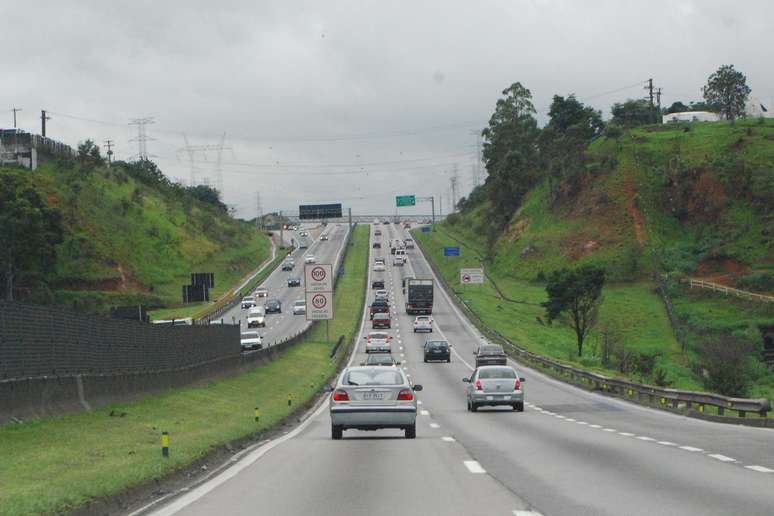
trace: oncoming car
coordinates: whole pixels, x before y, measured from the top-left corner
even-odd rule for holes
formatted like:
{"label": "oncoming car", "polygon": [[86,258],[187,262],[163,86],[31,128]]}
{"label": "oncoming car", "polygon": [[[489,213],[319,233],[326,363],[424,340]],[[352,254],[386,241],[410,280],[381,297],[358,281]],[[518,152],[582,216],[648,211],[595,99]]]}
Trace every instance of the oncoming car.
{"label": "oncoming car", "polygon": [[331,395],[329,406],[332,439],[342,439],[344,429],[372,430],[391,428],[402,429],[406,438],[412,439],[416,437],[416,424],[417,406],[415,392],[423,390],[421,385],[412,385],[403,371],[399,368],[376,366],[347,367],[339,377]]}
{"label": "oncoming car", "polygon": [[268,297],[268,292],[269,294],[268,288],[264,287],[260,287],[256,288],[255,293],[256,297],[260,298],[261,297]]}
{"label": "oncoming car", "polygon": [[253,307],[256,306],[256,301],[254,297],[252,296],[246,296],[242,299],[241,304],[241,308],[244,309],[248,309]]}
{"label": "oncoming car", "polygon": [[247,320],[247,328],[261,327],[265,327],[266,324],[265,319],[265,311],[263,307],[259,306],[255,306],[248,311]]}
{"label": "oncoming car", "polygon": [[524,395],[521,384],[525,381],[513,368],[506,366],[483,366],[476,369],[470,377],[463,378],[463,382],[468,383],[466,397],[468,410],[475,412],[480,406],[510,405],[514,410],[521,412],[524,410]]}
{"label": "oncoming car", "polygon": [[246,332],[242,332],[240,342],[242,350],[263,349],[262,341],[262,337],[260,333],[256,331],[248,331]]}
{"label": "oncoming car", "polygon": [[301,281],[300,277],[289,277],[287,280],[287,286],[290,287],[300,287],[301,285]]}
{"label": "oncoming car", "polygon": [[281,305],[281,301],[278,299],[270,299],[265,302],[264,308],[266,313],[282,313]]}

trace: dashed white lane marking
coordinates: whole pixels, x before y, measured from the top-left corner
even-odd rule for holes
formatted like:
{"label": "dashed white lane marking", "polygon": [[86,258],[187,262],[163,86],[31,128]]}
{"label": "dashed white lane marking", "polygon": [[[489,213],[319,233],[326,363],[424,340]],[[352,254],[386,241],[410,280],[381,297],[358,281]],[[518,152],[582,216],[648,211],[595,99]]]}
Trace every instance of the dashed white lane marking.
{"label": "dashed white lane marking", "polygon": [[774,470],[772,469],[761,466],[755,465],[751,465],[749,466],[745,466],[745,468],[758,472],[765,473],[774,473]]}
{"label": "dashed white lane marking", "polygon": [[627,432],[618,432],[618,434],[622,436],[631,437],[635,435],[635,434]]}
{"label": "dashed white lane marking", "polygon": [[422,405],[424,403],[420,400],[418,400],[417,403],[418,405]]}
{"label": "dashed white lane marking", "polygon": [[463,461],[464,465],[468,469],[470,473],[479,474],[483,474],[487,472],[478,462],[473,460],[468,461]]}
{"label": "dashed white lane marking", "polygon": [[593,424],[589,425],[590,427],[591,428],[599,429],[603,427],[602,426],[597,424]]}
{"label": "dashed white lane marking", "polygon": [[606,432],[616,432],[617,430],[613,428],[603,428],[602,430]]}
{"label": "dashed white lane marking", "polygon": [[679,449],[680,449],[691,452],[699,452],[703,451],[703,449],[690,446],[680,446]]}
{"label": "dashed white lane marking", "polygon": [[657,444],[658,444],[666,446],[677,446],[677,444],[673,442],[667,441],[658,441]]}
{"label": "dashed white lane marking", "polygon": [[588,423],[584,421],[577,421],[576,424],[581,425],[588,425]]}
{"label": "dashed white lane marking", "polygon": [[430,423],[429,425],[430,427],[435,429],[440,428],[440,425],[436,423]]}
{"label": "dashed white lane marking", "polygon": [[420,414],[423,416],[429,416],[429,411],[425,410],[421,410]]}
{"label": "dashed white lane marking", "polygon": [[635,437],[639,440],[640,440],[648,442],[655,441],[655,439],[650,437],[644,436],[639,436]]}
{"label": "dashed white lane marking", "polygon": [[529,510],[513,510],[512,513],[515,516],[542,516],[542,514],[538,512]]}
{"label": "dashed white lane marking", "polygon": [[577,421],[573,418],[566,418],[566,421],[569,422],[575,422]]}
{"label": "dashed white lane marking", "polygon": [[720,454],[709,454],[708,456],[714,459],[718,460],[722,462],[736,462],[736,459]]}
{"label": "dashed white lane marking", "polygon": [[455,442],[455,440],[453,437],[449,436],[444,436],[440,439],[446,442]]}
{"label": "dashed white lane marking", "polygon": [[404,358],[405,357],[405,353],[400,353],[401,358]]}
{"label": "dashed white lane marking", "polygon": [[566,419],[566,417],[562,415],[558,414],[554,414],[554,417],[561,419]]}

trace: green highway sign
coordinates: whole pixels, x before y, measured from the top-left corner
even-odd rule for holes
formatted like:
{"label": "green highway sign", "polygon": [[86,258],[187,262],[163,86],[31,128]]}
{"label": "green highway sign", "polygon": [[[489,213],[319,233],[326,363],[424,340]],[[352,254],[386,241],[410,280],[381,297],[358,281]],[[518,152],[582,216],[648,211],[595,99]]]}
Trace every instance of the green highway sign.
{"label": "green highway sign", "polygon": [[404,195],[402,196],[396,196],[396,207],[411,206],[416,206],[416,195]]}

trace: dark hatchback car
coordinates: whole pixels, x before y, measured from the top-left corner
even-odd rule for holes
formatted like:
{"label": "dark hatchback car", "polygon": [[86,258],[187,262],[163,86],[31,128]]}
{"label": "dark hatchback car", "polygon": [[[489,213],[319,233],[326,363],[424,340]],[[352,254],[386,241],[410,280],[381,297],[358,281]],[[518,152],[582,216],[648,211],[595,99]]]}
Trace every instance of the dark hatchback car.
{"label": "dark hatchback car", "polygon": [[373,280],[372,283],[372,289],[384,289],[385,284],[384,280]]}
{"label": "dark hatchback car", "polygon": [[361,365],[376,366],[395,366],[400,365],[400,362],[396,361],[392,355],[387,353],[376,353],[368,355],[366,361],[361,363]]}
{"label": "dark hatchback car", "polygon": [[424,362],[439,361],[450,362],[451,352],[450,346],[447,341],[426,341],[424,347]]}
{"label": "dark hatchback car", "polygon": [[374,313],[372,320],[372,329],[391,329],[391,318],[389,313]]}
{"label": "dark hatchback car", "polygon": [[379,242],[374,242],[372,246],[372,248],[377,249],[381,249],[381,243]]}
{"label": "dark hatchback car", "polygon": [[496,345],[482,345],[473,353],[476,357],[476,368],[488,365],[507,365],[507,356],[501,347]]}
{"label": "dark hatchback car", "polygon": [[300,287],[301,283],[301,279],[298,277],[289,277],[287,280],[287,286],[290,287]]}
{"label": "dark hatchback car", "polygon": [[265,302],[264,309],[265,307],[265,313],[282,313],[281,306],[281,301],[277,299],[270,299]]}

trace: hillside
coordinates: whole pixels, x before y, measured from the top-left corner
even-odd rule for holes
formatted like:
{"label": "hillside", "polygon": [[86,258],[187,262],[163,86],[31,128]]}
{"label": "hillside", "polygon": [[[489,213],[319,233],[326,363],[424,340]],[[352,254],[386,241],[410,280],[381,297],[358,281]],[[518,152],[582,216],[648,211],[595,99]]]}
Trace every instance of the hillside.
{"label": "hillside", "polygon": [[[141,302],[156,306],[180,304],[181,285],[190,283],[190,272],[210,271],[215,273],[217,296],[270,255],[270,241],[251,225],[230,217],[221,203],[197,196],[195,192],[170,182],[150,163],[118,163],[109,168],[102,166],[85,166],[76,162],[48,163],[35,171],[21,171],[52,208],[58,209],[64,228],[62,242],[57,245],[55,265],[41,275],[26,275],[18,286],[18,297],[37,302],[55,302],[92,311],[105,311],[109,306]],[[0,174],[20,173],[18,169],[0,169]]]}
{"label": "hillside", "polygon": [[[460,287],[460,292],[477,307],[480,314],[506,334],[532,350],[593,368],[684,388],[700,388],[705,381],[706,341],[725,336],[747,343],[756,362],[749,373],[753,381],[746,395],[774,394],[774,377],[757,363],[761,346],[760,328],[774,324],[774,307],[686,287],[679,279],[690,277],[702,278],[762,293],[774,293],[774,123],[748,120],[735,123],[695,123],[689,126],[648,126],[598,137],[585,149],[583,174],[576,192],[558,196],[545,181],[530,190],[504,230],[493,241],[486,238],[493,215],[485,186],[466,203],[460,213],[452,216],[429,235],[416,234],[433,255],[444,245],[463,245],[462,258],[453,264],[439,254],[435,257],[452,279],[457,267],[483,264],[508,302],[492,287]],[[572,351],[573,335],[564,325],[544,325],[545,276],[554,270],[592,263],[604,267],[609,275],[596,331],[590,336],[589,353],[577,358]],[[601,348],[605,335],[613,335],[634,354],[633,364],[604,363]],[[668,289],[676,316],[674,329],[651,275],[653,271],[670,278]]]}

